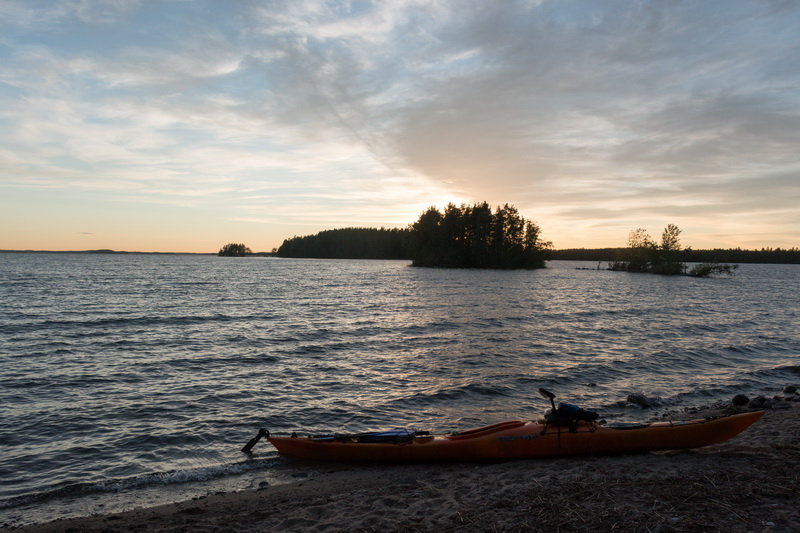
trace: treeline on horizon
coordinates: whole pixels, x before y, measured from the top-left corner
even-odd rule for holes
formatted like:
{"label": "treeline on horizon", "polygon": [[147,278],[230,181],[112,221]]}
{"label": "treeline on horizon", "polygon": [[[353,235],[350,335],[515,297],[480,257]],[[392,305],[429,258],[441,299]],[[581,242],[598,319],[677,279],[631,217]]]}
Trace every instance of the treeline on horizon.
{"label": "treeline on horizon", "polygon": [[[696,250],[689,248],[675,252],[677,261],[689,263],[757,263],[780,264],[800,264],[800,248],[783,249],[779,248],[762,248],[758,250],[750,250],[738,248],[722,249],[700,249]],[[611,248],[585,249],[585,248],[553,250],[550,254],[550,259],[559,260],[593,261],[604,262],[612,261],[627,249],[625,247]]]}
{"label": "treeline on horizon", "polygon": [[284,241],[277,251],[278,257],[360,259],[411,259],[414,266],[457,268],[543,268],[552,243],[540,240],[540,228],[520,215],[516,208],[507,204],[497,207],[493,212],[487,202],[478,204],[457,206],[450,204],[441,212],[435,207],[427,208],[413,225],[402,229],[347,228],[323,231],[315,235],[293,237]]}
{"label": "treeline on horizon", "polygon": [[276,255],[280,257],[305,258],[358,259],[411,259],[410,246],[410,229],[364,228],[352,227],[347,228],[322,231],[314,235],[304,236],[296,236],[285,240],[278,249]]}
{"label": "treeline on horizon", "polygon": [[[415,266],[462,268],[542,268],[549,259],[607,262],[610,269],[636,270],[636,261],[630,261],[633,252],[660,251],[652,265],[655,273],[679,273],[685,263],[755,263],[800,264],[800,248],[763,248],[759,250],[747,250],[739,248],[698,250],[679,247],[680,230],[673,225],[667,226],[661,244],[656,243],[641,229],[630,232],[629,247],[554,249],[552,243],[542,240],[540,227],[521,216],[515,207],[508,204],[491,209],[487,202],[470,205],[448,204],[442,212],[432,206],[422,213],[417,221],[405,228],[372,228],[354,227],[321,231],[315,235],[297,236],[285,240],[273,255],[288,258],[381,259],[411,260]],[[641,237],[642,243],[630,242],[633,236]],[[674,265],[676,272],[667,272]]]}
{"label": "treeline on horizon", "polygon": [[[276,253],[280,257],[350,259],[385,259],[412,260],[411,241],[411,228],[353,228],[327,230],[311,235],[286,239]],[[745,263],[800,264],[800,248],[793,247],[787,249],[778,247],[753,250],[739,248],[693,249],[689,248],[676,252],[678,260],[688,263]],[[627,248],[623,247],[609,247],[605,248],[586,248],[552,249],[547,252],[549,260],[567,260],[609,262],[618,257]]]}

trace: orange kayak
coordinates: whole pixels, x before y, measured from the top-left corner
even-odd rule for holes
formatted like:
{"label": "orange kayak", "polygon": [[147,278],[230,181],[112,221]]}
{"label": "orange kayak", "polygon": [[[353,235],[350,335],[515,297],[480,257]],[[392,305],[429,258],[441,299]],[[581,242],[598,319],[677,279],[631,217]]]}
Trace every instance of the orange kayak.
{"label": "orange kayak", "polygon": [[281,454],[305,459],[359,462],[411,462],[533,458],[584,455],[600,455],[694,448],[720,443],[736,436],[762,417],[764,411],[753,412],[713,418],[686,421],[660,422],[616,426],[587,423],[572,426],[525,421],[507,421],[454,434],[439,436],[418,436],[408,432],[407,437],[397,438],[389,442],[374,442],[370,435],[319,437],[280,437],[264,434]]}

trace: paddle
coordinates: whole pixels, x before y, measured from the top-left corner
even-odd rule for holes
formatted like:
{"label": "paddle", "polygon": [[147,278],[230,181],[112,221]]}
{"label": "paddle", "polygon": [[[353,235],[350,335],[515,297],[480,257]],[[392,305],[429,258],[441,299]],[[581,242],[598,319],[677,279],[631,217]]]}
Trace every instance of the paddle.
{"label": "paddle", "polygon": [[[545,398],[550,400],[552,408],[552,412],[554,415],[558,412],[554,402],[555,394],[552,393],[542,388],[539,388],[539,393]],[[560,449],[561,441],[560,437],[561,433],[561,428],[560,424],[556,424],[558,442],[558,446]],[[542,431],[542,435],[545,433],[546,429]]]}
{"label": "paddle", "polygon": [[261,428],[255,437],[248,442],[242,449],[242,452],[246,453],[250,453],[252,449],[258,442],[261,438],[265,437],[269,437],[269,433],[265,428]]}
{"label": "paddle", "polygon": [[545,398],[550,400],[553,411],[555,411],[556,407],[554,402],[555,394],[552,393],[542,388],[539,388],[539,393]]}
{"label": "paddle", "polygon": [[[414,437],[431,435],[428,431],[414,431],[401,429],[387,431],[351,434],[313,435],[309,436],[312,440],[326,442],[344,442],[354,440],[358,442],[387,443],[397,443],[410,442]],[[265,437],[269,438],[269,433],[266,429],[262,428],[255,437],[248,442],[241,451],[248,454],[261,438]],[[297,436],[292,433],[292,437]]]}

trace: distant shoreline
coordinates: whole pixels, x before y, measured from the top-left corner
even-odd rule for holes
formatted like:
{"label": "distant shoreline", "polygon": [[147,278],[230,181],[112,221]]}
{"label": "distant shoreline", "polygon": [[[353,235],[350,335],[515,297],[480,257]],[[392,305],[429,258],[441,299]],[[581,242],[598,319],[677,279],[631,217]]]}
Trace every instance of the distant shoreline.
{"label": "distant shoreline", "polygon": [[[787,249],[775,249],[749,250],[734,249],[690,250],[682,250],[682,261],[690,263],[717,262],[736,263],[780,264],[800,264],[800,250],[795,248]],[[46,254],[78,254],[101,255],[180,255],[217,256],[218,252],[159,252],[119,251],[107,249],[91,250],[0,250],[0,254],[7,253]],[[607,262],[613,260],[614,254],[623,248],[606,248],[588,249],[589,248],[552,250],[549,255],[549,260],[557,260],[595,262]],[[277,253],[269,252],[255,252],[245,257],[278,257]],[[374,258],[380,260],[383,258]]]}
{"label": "distant shoreline", "polygon": [[0,253],[21,253],[60,254],[81,254],[104,255],[132,255],[134,254],[147,255],[217,255],[217,253],[211,252],[151,252],[103,250],[100,250],[0,250]]}
{"label": "distant shoreline", "polygon": [[[44,250],[0,250],[0,253],[16,253],[39,254],[79,254],[102,255],[190,255],[213,256],[218,256],[217,252],[152,252],[130,251],[126,251],[102,250],[66,250],[62,251]],[[265,256],[273,256],[276,254],[269,252],[257,252],[247,255],[251,256],[261,257]]]}

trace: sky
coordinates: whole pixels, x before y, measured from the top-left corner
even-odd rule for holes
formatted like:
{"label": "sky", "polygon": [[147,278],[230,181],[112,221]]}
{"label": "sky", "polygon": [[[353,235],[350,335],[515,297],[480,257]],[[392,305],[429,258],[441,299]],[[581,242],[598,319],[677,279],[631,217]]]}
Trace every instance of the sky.
{"label": "sky", "polygon": [[643,227],[657,240],[668,223],[680,227],[682,244],[694,248],[800,247],[800,1],[449,0],[325,1],[0,0],[0,249],[214,252],[229,242],[242,242],[255,251],[270,251],[292,236],[345,227],[407,227],[429,206],[484,202],[513,205],[559,249],[625,246],[630,231]]}

